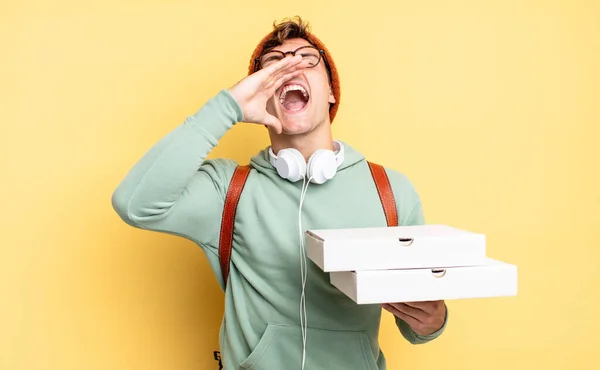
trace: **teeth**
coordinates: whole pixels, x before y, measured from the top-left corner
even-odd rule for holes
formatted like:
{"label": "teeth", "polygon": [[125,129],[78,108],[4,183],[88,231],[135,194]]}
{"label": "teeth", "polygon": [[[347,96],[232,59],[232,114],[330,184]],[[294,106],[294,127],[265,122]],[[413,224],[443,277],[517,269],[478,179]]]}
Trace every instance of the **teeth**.
{"label": "teeth", "polygon": [[296,90],[297,91],[301,91],[305,99],[308,100],[308,94],[306,90],[300,85],[288,85],[282,89],[280,96],[280,101],[283,105],[283,102],[287,93],[287,92]]}

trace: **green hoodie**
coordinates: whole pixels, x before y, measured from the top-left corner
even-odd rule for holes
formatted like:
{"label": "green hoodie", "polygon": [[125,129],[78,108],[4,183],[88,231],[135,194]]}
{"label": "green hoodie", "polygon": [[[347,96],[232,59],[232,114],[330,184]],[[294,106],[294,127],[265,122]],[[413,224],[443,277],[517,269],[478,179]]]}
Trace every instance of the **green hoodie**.
{"label": "green hoodie", "polygon": [[[225,288],[219,263],[218,248],[222,211],[228,186],[237,163],[228,159],[206,159],[209,153],[228,130],[244,119],[242,109],[226,90],[222,90],[200,109],[151,148],[131,170],[114,192],[112,200],[115,210],[124,221],[134,227],[177,235],[193,241],[203,249],[220,285],[225,291],[225,307],[219,340],[224,369],[254,369],[277,370],[301,368],[303,347],[300,321],[301,272],[298,216],[302,182],[295,183],[282,179],[270,163],[267,149],[261,151],[251,159],[251,170],[237,210],[229,279]],[[329,276],[308,259],[308,276],[305,289],[307,330],[305,369],[354,369],[385,370],[387,364],[377,341],[382,310],[381,305],[357,305],[329,283]],[[310,184],[302,208],[302,226],[304,230],[317,229],[385,226],[387,221],[365,157],[345,143],[345,159],[334,178],[322,185]],[[402,174],[386,168],[396,199],[400,225],[424,224],[420,199],[410,181]],[[441,334],[445,327],[428,336],[419,336],[397,317],[398,329],[408,341],[415,344],[428,342]]]}

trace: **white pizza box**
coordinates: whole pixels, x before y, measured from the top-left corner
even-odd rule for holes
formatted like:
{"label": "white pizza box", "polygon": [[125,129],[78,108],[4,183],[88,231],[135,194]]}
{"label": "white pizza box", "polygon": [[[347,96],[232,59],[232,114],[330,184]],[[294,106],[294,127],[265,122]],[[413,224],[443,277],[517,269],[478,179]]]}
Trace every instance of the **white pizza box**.
{"label": "white pizza box", "polygon": [[517,266],[504,262],[488,258],[484,264],[477,266],[425,269],[380,270],[364,271],[343,271],[330,273],[331,284],[357,303],[362,304],[379,304],[384,303],[481,298],[517,296]]}
{"label": "white pizza box", "polygon": [[426,268],[442,266],[447,267],[478,265],[484,263],[486,256],[486,235],[459,229],[445,225],[410,225],[412,226],[311,230],[306,231],[306,252],[308,257],[325,272],[342,271],[398,269],[405,268]]}

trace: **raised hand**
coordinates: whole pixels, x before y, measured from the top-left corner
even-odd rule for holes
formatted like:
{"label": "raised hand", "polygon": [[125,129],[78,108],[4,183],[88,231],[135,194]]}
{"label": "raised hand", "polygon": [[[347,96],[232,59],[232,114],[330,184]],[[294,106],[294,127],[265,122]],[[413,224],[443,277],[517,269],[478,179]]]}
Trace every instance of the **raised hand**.
{"label": "raised hand", "polygon": [[244,121],[250,123],[262,124],[274,128],[279,135],[282,131],[282,124],[277,118],[267,112],[266,107],[267,101],[272,98],[278,88],[282,86],[285,82],[301,74],[303,69],[307,66],[308,62],[303,62],[302,56],[298,55],[293,57],[287,57],[268,67],[260,70],[244,78],[228,90],[241,107],[244,115]]}
{"label": "raised hand", "polygon": [[426,301],[424,302],[390,303],[381,305],[384,309],[390,312],[404,321],[417,333],[421,335],[428,335],[434,333],[442,327],[445,321],[446,313],[446,307],[444,301]]}

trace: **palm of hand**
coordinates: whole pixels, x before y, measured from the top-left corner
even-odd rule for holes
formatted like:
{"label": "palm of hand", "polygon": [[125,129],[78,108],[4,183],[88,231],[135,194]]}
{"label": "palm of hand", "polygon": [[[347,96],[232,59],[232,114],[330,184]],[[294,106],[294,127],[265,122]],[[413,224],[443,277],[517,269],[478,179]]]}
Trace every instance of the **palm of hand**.
{"label": "palm of hand", "polygon": [[275,117],[267,112],[266,107],[268,100],[272,98],[278,88],[282,86],[285,82],[299,75],[306,66],[300,55],[293,57],[287,57],[278,62],[258,71],[243,79],[229,89],[229,92],[242,108],[245,122],[267,125],[274,128],[277,133],[281,133],[282,129],[281,122]]}

